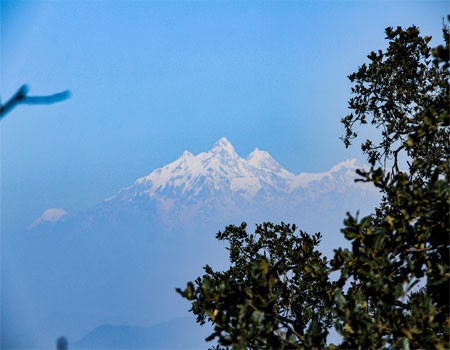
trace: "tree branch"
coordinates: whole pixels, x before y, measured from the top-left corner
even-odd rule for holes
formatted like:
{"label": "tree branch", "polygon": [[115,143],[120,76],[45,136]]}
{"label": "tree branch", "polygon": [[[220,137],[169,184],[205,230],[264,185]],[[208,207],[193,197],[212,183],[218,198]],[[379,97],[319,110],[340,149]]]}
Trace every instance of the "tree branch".
{"label": "tree branch", "polygon": [[21,104],[34,104],[32,105],[41,104],[39,105],[57,103],[65,100],[70,97],[70,91],[68,90],[50,95],[40,96],[28,96],[28,86],[23,84],[17,91],[4,105],[0,104],[0,120],[8,113],[18,105]]}

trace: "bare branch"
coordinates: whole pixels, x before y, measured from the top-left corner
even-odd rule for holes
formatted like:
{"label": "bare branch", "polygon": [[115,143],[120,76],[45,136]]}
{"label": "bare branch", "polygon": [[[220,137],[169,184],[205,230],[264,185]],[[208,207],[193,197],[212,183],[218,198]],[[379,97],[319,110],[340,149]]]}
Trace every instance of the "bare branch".
{"label": "bare branch", "polygon": [[0,104],[0,120],[8,113],[18,105],[21,104],[31,104],[33,105],[40,104],[40,105],[57,103],[65,100],[70,97],[70,91],[68,90],[50,95],[40,96],[28,96],[28,86],[23,84],[18,90],[4,105]]}

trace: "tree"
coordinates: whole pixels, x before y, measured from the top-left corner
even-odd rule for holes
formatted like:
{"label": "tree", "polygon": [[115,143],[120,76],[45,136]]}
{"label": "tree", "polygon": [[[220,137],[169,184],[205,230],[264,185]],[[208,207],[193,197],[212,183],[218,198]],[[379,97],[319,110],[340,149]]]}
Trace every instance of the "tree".
{"label": "tree", "polygon": [[217,234],[218,240],[227,240],[229,244],[231,266],[229,270],[224,272],[214,272],[210,266],[205,267],[206,274],[194,282],[189,282],[185,291],[177,290],[182,296],[192,301],[192,312],[197,315],[197,321],[203,325],[206,318],[214,323],[214,332],[208,339],[218,338],[219,344],[236,348],[272,349],[299,348],[300,343],[308,347],[324,347],[326,336],[332,324],[332,316],[328,311],[330,298],[327,294],[331,289],[328,273],[327,260],[316,248],[321,238],[319,233],[311,236],[301,231],[297,233],[295,225],[265,223],[257,226],[254,234],[248,234],[244,222],[240,227],[228,226],[224,231]]}
{"label": "tree", "polygon": [[[435,60],[431,59],[430,37],[420,37],[418,28],[413,26],[405,30],[386,28],[386,35],[390,43],[386,52],[371,53],[369,66],[363,65],[349,77],[355,85],[351,91],[357,96],[350,100],[349,106],[355,112],[342,119],[346,130],[344,141],[347,146],[356,135],[355,126],[369,123],[382,132],[379,144],[368,140],[361,145],[372,167],[369,172],[359,171],[365,181],[372,182],[383,193],[383,200],[373,216],[359,220],[349,215],[342,233],[352,244],[352,250],[337,250],[331,265],[342,273],[335,295],[338,322],[337,328],[344,338],[343,346],[353,348],[379,348],[387,345],[402,348],[449,348],[449,330],[449,200],[450,196],[449,179],[450,132],[449,127],[449,29],[444,27],[445,50],[442,45],[434,50]],[[408,166],[401,171],[401,158]],[[344,291],[344,285],[352,281],[348,289]],[[417,292],[417,286],[424,287]]]}
{"label": "tree", "polygon": [[[385,29],[389,45],[386,51],[372,52],[368,57],[371,63],[365,64],[348,77],[354,85],[348,107],[354,112],[342,119],[346,132],[342,140],[347,147],[358,137],[358,126],[370,125],[381,133],[379,137],[364,142],[361,147],[371,166],[369,171],[359,170],[360,181],[371,182],[384,196],[374,214],[360,219],[348,214],[342,232],[351,244],[351,249],[337,249],[330,264],[316,249],[321,234],[311,236],[301,231],[297,235],[295,226],[266,224],[258,225],[254,234],[247,234],[245,223],[239,227],[230,226],[216,238],[229,241],[231,268],[224,272],[214,272],[209,266],[205,266],[205,275],[178,292],[192,302],[192,312],[197,315],[197,322],[204,323],[206,319],[214,324],[214,332],[208,339],[217,338],[220,345],[236,348],[324,348],[332,321],[343,339],[340,348],[433,348],[442,349],[449,348],[449,253],[450,219],[449,157],[450,153],[449,104],[449,28],[443,27],[445,47],[441,45],[432,50],[429,46],[430,37],[422,37],[417,27],[413,26],[404,30],[400,27]],[[332,282],[329,275],[338,271],[338,279]]]}

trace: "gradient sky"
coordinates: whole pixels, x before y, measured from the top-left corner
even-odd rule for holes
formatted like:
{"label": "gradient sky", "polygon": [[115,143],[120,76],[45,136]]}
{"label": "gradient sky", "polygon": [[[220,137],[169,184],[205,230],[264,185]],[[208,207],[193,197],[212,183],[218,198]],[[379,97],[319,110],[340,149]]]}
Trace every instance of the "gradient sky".
{"label": "gradient sky", "polygon": [[384,27],[418,25],[424,34],[433,35],[432,46],[441,41],[442,18],[449,12],[448,1],[370,1],[224,2],[67,1],[1,1],[1,97],[4,102],[24,83],[30,84],[30,94],[49,94],[68,89],[72,92],[71,100],[51,106],[21,106],[1,121],[1,192],[3,229],[15,230],[28,225],[48,207],[62,207],[69,211],[78,211],[93,205],[155,169],[173,161],[186,149],[196,154],[207,150],[222,136],[228,137],[241,156],[247,156],[256,146],[267,151],[291,172],[323,171],[340,161],[353,157],[362,158],[358,146],[346,151],[339,138],[343,130],[339,122],[346,113],[351,87],[346,77],[365,61],[369,51],[385,47]]}

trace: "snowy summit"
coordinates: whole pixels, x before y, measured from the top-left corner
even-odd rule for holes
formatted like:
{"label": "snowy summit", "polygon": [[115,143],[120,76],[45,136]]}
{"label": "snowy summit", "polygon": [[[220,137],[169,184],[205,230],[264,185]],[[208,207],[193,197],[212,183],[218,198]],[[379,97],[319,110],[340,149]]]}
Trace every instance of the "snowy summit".
{"label": "snowy summit", "polygon": [[43,223],[49,222],[53,222],[53,223],[58,221],[67,215],[67,213],[64,209],[60,208],[50,208],[46,210],[45,210],[43,214],[34,221],[29,227],[29,228],[33,228]]}
{"label": "snowy summit", "polygon": [[215,197],[223,195],[232,198],[249,201],[255,198],[272,197],[276,194],[284,197],[306,189],[311,186],[318,185],[323,182],[322,190],[347,186],[354,186],[355,169],[363,167],[354,160],[349,160],[338,164],[328,171],[314,174],[302,173],[295,175],[286,170],[267,152],[257,148],[245,159],[239,156],[230,142],[224,137],[215,143],[209,151],[195,155],[185,150],[179,159],[139,179],[131,186],[122,190],[116,195],[106,200],[131,200],[135,197],[144,195],[151,198],[180,199],[191,201],[197,199]]}

